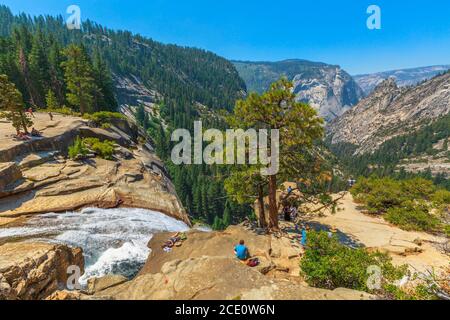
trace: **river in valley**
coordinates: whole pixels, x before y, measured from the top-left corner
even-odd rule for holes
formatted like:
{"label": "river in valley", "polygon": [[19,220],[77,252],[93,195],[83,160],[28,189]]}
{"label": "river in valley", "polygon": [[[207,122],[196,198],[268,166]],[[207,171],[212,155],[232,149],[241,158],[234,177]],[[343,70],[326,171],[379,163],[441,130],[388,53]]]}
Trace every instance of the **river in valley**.
{"label": "river in valley", "polygon": [[135,276],[145,262],[150,252],[147,244],[154,233],[168,231],[172,232],[181,231],[187,231],[189,228],[185,223],[158,212],[144,209],[128,208],[105,209],[87,208],[79,212],[69,212],[62,214],[51,213],[33,216],[23,226],[7,228],[0,228],[0,241],[10,240],[41,241],[60,243],[82,248],[85,256],[85,273],[80,280],[80,284],[85,285],[88,279],[92,277],[100,277],[110,273],[121,274],[129,278]]}

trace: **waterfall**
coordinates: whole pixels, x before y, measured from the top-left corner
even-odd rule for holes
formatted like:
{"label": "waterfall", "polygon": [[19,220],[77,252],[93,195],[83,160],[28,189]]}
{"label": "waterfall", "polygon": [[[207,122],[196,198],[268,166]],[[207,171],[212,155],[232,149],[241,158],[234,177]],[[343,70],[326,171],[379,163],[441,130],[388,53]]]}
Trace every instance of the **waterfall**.
{"label": "waterfall", "polygon": [[110,273],[121,274],[130,278],[136,275],[146,260],[150,252],[147,244],[154,233],[168,231],[173,232],[186,231],[190,228],[184,223],[161,213],[145,209],[125,208],[107,209],[87,208],[79,212],[69,212],[61,214],[52,213],[37,215],[29,219],[22,227],[0,228],[0,241],[9,238],[27,239],[24,241],[44,241],[65,244],[83,249],[85,260],[85,273],[80,279],[80,284],[85,285],[88,279],[92,277],[100,277]]}

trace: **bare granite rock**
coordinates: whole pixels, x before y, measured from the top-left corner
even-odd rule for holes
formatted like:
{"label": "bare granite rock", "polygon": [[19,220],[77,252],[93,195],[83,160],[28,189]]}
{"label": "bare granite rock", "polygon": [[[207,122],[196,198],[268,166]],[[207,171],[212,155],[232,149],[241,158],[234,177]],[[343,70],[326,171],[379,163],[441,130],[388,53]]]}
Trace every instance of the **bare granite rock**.
{"label": "bare granite rock", "polygon": [[107,289],[100,292],[100,296],[106,296],[116,299],[132,300],[136,299],[141,300],[169,299],[176,300],[203,300],[208,299],[228,300],[232,299],[247,300],[304,300],[327,299],[348,299],[352,300],[365,299],[374,299],[375,297],[366,293],[350,290],[337,290],[333,291],[309,287],[284,280],[272,279],[245,265],[234,258],[219,256],[205,256],[182,260],[173,260],[164,264],[159,273],[153,274],[149,273],[139,276],[131,281]]}
{"label": "bare granite rock", "polygon": [[43,243],[35,243],[18,242],[14,243],[7,243],[0,246],[0,300],[5,299],[18,299],[22,300],[41,299],[45,298],[56,290],[65,287],[68,277],[67,268],[70,266],[78,266],[83,273],[84,268],[84,260],[81,248],[70,248],[64,245],[58,245]]}
{"label": "bare granite rock", "polygon": [[[181,203],[162,163],[156,155],[145,146],[140,146],[136,140],[139,135],[136,125],[118,118],[110,129],[94,128],[88,126],[89,122],[81,118],[68,116],[54,115],[54,121],[50,123],[46,114],[36,113],[35,126],[42,134],[42,138],[22,142],[6,139],[0,142],[0,161],[11,160],[21,163],[22,172],[12,161],[8,164],[0,163],[0,217],[9,218],[37,213],[60,212],[75,210],[90,206],[105,208],[111,208],[119,206],[144,208],[161,212],[190,224],[189,219]],[[117,154],[112,161],[94,157],[77,161],[66,160],[62,157],[55,158],[56,153],[66,154],[68,147],[77,136],[112,140],[116,145]],[[0,133],[11,131],[10,124],[0,123]]]}
{"label": "bare granite rock", "polygon": [[2,191],[8,184],[16,182],[18,179],[22,178],[22,174],[20,170],[17,165],[13,162],[9,162],[5,163],[0,163],[0,191]]}

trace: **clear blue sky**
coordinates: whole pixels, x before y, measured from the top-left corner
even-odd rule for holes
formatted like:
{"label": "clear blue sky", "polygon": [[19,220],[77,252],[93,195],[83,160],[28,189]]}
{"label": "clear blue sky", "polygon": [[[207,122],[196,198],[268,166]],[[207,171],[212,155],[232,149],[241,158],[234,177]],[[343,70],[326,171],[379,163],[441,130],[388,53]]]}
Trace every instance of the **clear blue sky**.
{"label": "clear blue sky", "polygon": [[[68,5],[75,4],[81,7],[82,19],[90,19],[114,29],[126,29],[163,42],[205,48],[229,59],[274,61],[291,58],[299,58],[337,64],[353,74],[438,64],[450,64],[450,0],[258,0],[53,0],[0,0],[2,4],[9,6],[14,13],[62,15],[67,16],[65,12]],[[382,11],[382,29],[370,31],[366,26],[366,9],[371,4],[379,5]]]}

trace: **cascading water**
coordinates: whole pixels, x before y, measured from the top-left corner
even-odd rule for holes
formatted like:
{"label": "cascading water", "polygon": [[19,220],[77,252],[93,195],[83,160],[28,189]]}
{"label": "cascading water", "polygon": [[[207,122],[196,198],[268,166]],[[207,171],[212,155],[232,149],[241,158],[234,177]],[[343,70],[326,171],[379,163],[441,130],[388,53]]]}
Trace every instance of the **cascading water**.
{"label": "cascading water", "polygon": [[86,284],[87,280],[92,277],[100,277],[110,273],[119,274],[129,277],[134,276],[145,262],[150,252],[147,244],[154,233],[168,231],[186,231],[190,228],[184,223],[161,213],[145,209],[125,208],[109,209],[87,208],[79,212],[70,212],[63,214],[50,213],[36,216],[28,220],[24,226],[9,228],[0,228],[0,241],[6,238],[30,238],[34,241],[39,240],[66,244],[83,248],[85,259],[85,273],[79,280],[82,285]]}

